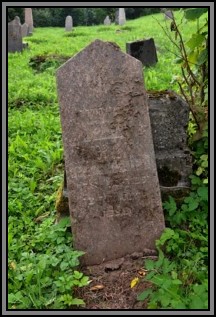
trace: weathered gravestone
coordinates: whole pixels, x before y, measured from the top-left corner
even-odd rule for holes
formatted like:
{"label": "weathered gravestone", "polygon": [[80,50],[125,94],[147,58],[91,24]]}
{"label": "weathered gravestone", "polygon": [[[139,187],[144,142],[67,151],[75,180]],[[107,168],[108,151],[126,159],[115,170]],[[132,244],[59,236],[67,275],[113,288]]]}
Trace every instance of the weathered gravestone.
{"label": "weathered gravestone", "polygon": [[115,24],[118,25],[119,23],[119,10],[118,8],[115,12]]}
{"label": "weathered gravestone", "polygon": [[[175,198],[177,202],[182,202],[182,199],[187,195],[190,190],[190,181],[189,177],[192,173],[192,157],[187,144],[187,128],[189,120],[189,106],[180,96],[173,92],[166,90],[168,91],[147,92],[148,96],[149,112],[153,138],[156,161],[160,187],[162,198],[164,201],[168,199],[169,195]],[[68,203],[67,201],[68,197],[67,190],[66,173],[64,170],[64,184],[61,193],[62,200],[60,205],[57,201],[57,211],[60,218],[69,215]]]}
{"label": "weathered gravestone", "polygon": [[113,43],[96,40],[75,56],[69,60],[57,70],[57,83],[60,108],[67,179],[67,187],[75,248],[86,252],[82,260],[83,264],[91,265],[122,257],[127,254],[155,248],[155,239],[159,238],[164,228],[164,217],[162,212],[160,191],[158,182],[146,95],[143,84],[142,66],[141,62],[120,51],[119,47]]}
{"label": "weathered gravestone", "polygon": [[33,18],[32,9],[30,8],[25,8],[25,22],[28,26],[28,35],[32,35],[33,31]]}
{"label": "weathered gravestone", "polygon": [[124,8],[118,8],[120,9],[116,10],[115,15],[115,24],[120,25],[124,25],[126,23],[126,19],[125,10]]}
{"label": "weathered gravestone", "polygon": [[73,21],[71,16],[67,16],[65,20],[65,31],[71,31],[73,26]]}
{"label": "weathered gravestone", "polygon": [[104,25],[110,25],[111,24],[111,20],[110,20],[109,16],[106,16],[105,20],[104,18]]}
{"label": "weathered gravestone", "polygon": [[190,189],[190,184],[189,177],[192,173],[192,158],[187,143],[187,128],[189,120],[189,106],[180,96],[173,92],[165,91],[160,92],[148,92],[149,102],[149,111],[156,159],[157,169],[161,191],[162,196],[164,200],[170,195],[180,200]]}
{"label": "weathered gravestone", "polygon": [[158,60],[157,55],[155,44],[153,38],[150,38],[150,39],[132,42],[126,43],[126,51],[127,53],[141,61],[144,66],[151,66],[156,64]]}
{"label": "weathered gravestone", "polygon": [[15,17],[14,20],[8,23],[8,52],[21,52],[23,47],[22,42],[21,26],[19,17]]}
{"label": "weathered gravestone", "polygon": [[124,25],[126,22],[125,9],[123,8],[119,8],[118,25],[119,24],[120,25]]}
{"label": "weathered gravestone", "polygon": [[27,37],[28,35],[28,26],[25,22],[21,27],[22,38],[23,37]]}

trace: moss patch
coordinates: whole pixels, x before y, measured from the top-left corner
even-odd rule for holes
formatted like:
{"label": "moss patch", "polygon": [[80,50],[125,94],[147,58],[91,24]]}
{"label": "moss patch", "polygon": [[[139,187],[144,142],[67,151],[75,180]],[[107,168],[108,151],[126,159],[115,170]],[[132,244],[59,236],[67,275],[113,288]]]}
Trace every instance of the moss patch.
{"label": "moss patch", "polygon": [[62,183],[57,192],[55,207],[57,213],[57,217],[56,218],[58,223],[63,217],[66,217],[70,216],[69,209],[69,205],[68,198],[63,195],[63,183]]}

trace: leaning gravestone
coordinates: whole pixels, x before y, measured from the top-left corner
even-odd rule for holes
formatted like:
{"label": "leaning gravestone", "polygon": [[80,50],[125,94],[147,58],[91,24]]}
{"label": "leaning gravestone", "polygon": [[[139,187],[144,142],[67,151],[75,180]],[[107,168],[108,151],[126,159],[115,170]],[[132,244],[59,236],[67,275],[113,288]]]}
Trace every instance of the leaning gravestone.
{"label": "leaning gravestone", "polygon": [[65,20],[65,30],[67,31],[71,31],[73,26],[73,21],[71,16],[67,16]]}
{"label": "leaning gravestone", "polygon": [[25,8],[25,22],[28,26],[28,35],[32,35],[33,31],[33,20],[32,9],[30,8]]}
{"label": "leaning gravestone", "polygon": [[21,52],[23,47],[22,42],[21,26],[19,17],[15,17],[14,20],[8,23],[8,52]]}
{"label": "leaning gravestone", "polygon": [[110,20],[109,16],[106,16],[105,20],[104,18],[104,25],[110,25],[111,24],[111,20]]}
{"label": "leaning gravestone", "polygon": [[178,199],[184,196],[190,188],[190,184],[189,177],[192,173],[192,157],[187,144],[187,128],[189,120],[189,105],[178,95],[171,91],[148,92],[149,104],[149,111],[156,159],[157,169],[162,196],[165,200],[170,195]]}
{"label": "leaning gravestone", "polygon": [[150,39],[132,42],[126,43],[126,51],[127,53],[141,61],[144,66],[151,66],[157,63],[158,59],[155,45],[154,40],[155,39],[151,38]]}
{"label": "leaning gravestone", "polygon": [[28,26],[25,22],[21,27],[22,38],[23,37],[27,37],[28,35]]}
{"label": "leaning gravestone", "polygon": [[94,265],[124,256],[132,253],[155,248],[155,240],[159,238],[164,228],[164,218],[162,210],[160,192],[157,175],[155,159],[146,94],[143,85],[142,65],[140,61],[122,52],[116,44],[96,40],[75,56],[69,60],[57,70],[57,82],[63,137],[69,204],[75,248],[86,252],[82,260],[84,265]]}

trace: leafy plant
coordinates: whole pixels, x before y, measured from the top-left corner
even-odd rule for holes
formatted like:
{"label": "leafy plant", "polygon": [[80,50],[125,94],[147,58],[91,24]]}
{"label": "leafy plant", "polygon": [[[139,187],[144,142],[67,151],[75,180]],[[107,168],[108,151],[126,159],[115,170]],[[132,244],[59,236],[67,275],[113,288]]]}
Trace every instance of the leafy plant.
{"label": "leafy plant", "polygon": [[78,258],[85,253],[73,250],[71,244],[72,238],[70,233],[66,231],[68,226],[70,226],[70,222],[68,218],[64,218],[56,225],[50,228],[49,224],[49,220],[43,222],[38,230],[36,237],[29,237],[32,242],[32,250],[28,249],[24,252],[21,252],[21,256],[19,261],[9,261],[9,295],[8,300],[10,308],[15,307],[18,309],[35,308],[33,309],[52,308],[63,308],[72,305],[84,305],[84,302],[80,299],[73,297],[73,287],[83,287],[89,283],[89,279],[80,272],[74,269],[80,264]]}

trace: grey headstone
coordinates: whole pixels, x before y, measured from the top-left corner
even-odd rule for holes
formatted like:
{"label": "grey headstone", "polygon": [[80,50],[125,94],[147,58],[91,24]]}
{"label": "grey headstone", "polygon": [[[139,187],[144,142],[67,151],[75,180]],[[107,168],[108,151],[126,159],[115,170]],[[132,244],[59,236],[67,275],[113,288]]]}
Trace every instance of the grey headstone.
{"label": "grey headstone", "polygon": [[155,39],[151,38],[150,39],[126,43],[126,51],[127,53],[141,61],[144,66],[151,66],[157,63],[158,59],[155,45],[154,40]]}
{"label": "grey headstone", "polygon": [[119,8],[119,13],[118,24],[120,25],[124,25],[126,22],[125,9],[123,8]]}
{"label": "grey headstone", "polygon": [[119,21],[119,10],[116,10],[115,13],[115,24],[118,25]]}
{"label": "grey headstone", "polygon": [[65,30],[67,31],[71,31],[73,26],[73,21],[71,16],[67,16],[65,20]]}
{"label": "grey headstone", "polygon": [[75,248],[86,252],[82,260],[83,264],[91,265],[118,258],[131,253],[155,248],[155,240],[159,238],[165,226],[161,203],[161,199],[156,167],[155,157],[151,132],[146,93],[144,88],[141,62],[122,52],[116,44],[96,40],[68,61],[57,70],[57,82],[63,137],[69,204]]}
{"label": "grey headstone", "polygon": [[12,21],[8,23],[8,52],[21,52],[23,47],[22,42],[21,26],[19,17],[14,17],[16,18]]}
{"label": "grey headstone", "polygon": [[168,11],[164,11],[164,15],[165,19],[173,19],[173,12],[170,10],[166,10]]}
{"label": "grey headstone", "polygon": [[[167,200],[169,195],[170,195],[176,199],[176,201],[181,201],[187,195],[190,190],[190,181],[189,177],[192,173],[192,157],[187,144],[187,128],[189,121],[189,106],[180,96],[173,92],[163,91],[157,91],[153,92],[148,92],[149,113],[153,137],[157,168],[161,193],[163,201]],[[64,186],[63,197],[68,198],[67,191],[66,173],[64,173]]]}
{"label": "grey headstone", "polygon": [[105,20],[104,18],[104,25],[110,25],[111,24],[111,20],[110,20],[109,16],[106,16]]}
{"label": "grey headstone", "polygon": [[30,8],[25,8],[25,22],[28,26],[28,35],[32,35],[34,27],[33,26],[33,18],[32,9]]}
{"label": "grey headstone", "polygon": [[21,27],[22,38],[23,37],[27,37],[28,35],[28,29],[29,29],[27,24],[25,22]]}
{"label": "grey headstone", "polygon": [[163,192],[169,192],[173,197],[172,191],[176,192],[179,189],[184,187],[186,188],[190,186],[189,177],[192,173],[192,158],[187,143],[187,128],[189,120],[189,106],[180,96],[173,92],[167,92],[161,92],[149,93],[149,110],[156,160],[160,185]]}

